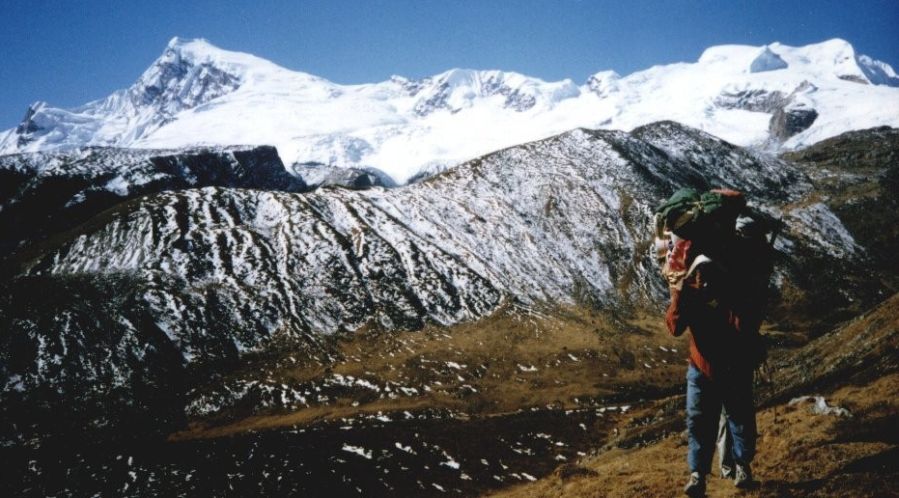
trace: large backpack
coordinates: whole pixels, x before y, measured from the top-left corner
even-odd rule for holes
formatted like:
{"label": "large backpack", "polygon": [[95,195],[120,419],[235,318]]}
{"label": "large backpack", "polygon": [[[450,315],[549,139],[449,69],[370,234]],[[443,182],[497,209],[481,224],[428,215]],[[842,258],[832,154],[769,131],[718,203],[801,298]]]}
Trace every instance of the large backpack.
{"label": "large backpack", "polygon": [[[764,360],[766,354],[764,344],[758,334],[768,297],[769,282],[773,272],[775,252],[773,246],[782,224],[769,215],[748,207],[744,196],[737,191],[721,189],[700,193],[693,189],[686,188],[678,191],[657,209],[657,238],[668,230],[683,239],[705,242],[694,246],[697,250],[689,256],[691,264],[681,272],[681,279],[689,274],[700,259],[711,262],[723,272],[729,284],[722,298],[730,303],[734,313],[739,319],[740,337],[748,362],[757,364]],[[672,250],[675,244],[667,244]],[[671,275],[665,275],[671,283]]]}
{"label": "large backpack", "polygon": [[746,208],[737,220],[734,236],[723,262],[726,269],[733,277],[734,302],[738,303],[737,313],[746,320],[757,320],[758,324],[744,323],[744,327],[757,329],[760,324],[768,298],[770,280],[773,274],[776,253],[774,243],[782,226],[781,222],[766,214]]}
{"label": "large backpack", "polygon": [[690,262],[695,262],[692,256],[689,262],[676,260],[685,258],[686,254],[677,254],[673,259],[671,251],[675,249],[674,244],[670,243],[672,235],[691,241],[694,254],[700,253],[725,265],[722,255],[727,253],[727,246],[734,235],[736,220],[746,207],[745,197],[737,191],[721,189],[701,193],[691,188],[682,188],[676,192],[656,210],[656,256],[669,285],[679,289],[681,280],[689,273]]}

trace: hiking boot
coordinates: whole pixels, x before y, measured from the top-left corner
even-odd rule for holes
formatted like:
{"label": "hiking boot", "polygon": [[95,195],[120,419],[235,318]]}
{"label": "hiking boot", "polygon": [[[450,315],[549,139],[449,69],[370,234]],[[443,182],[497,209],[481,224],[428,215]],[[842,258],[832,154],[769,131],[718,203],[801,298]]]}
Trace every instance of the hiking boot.
{"label": "hiking boot", "polygon": [[705,476],[701,475],[697,472],[692,472],[688,481],[684,488],[684,493],[691,498],[702,498],[706,496],[705,491],[706,489]]}
{"label": "hiking boot", "polygon": [[721,464],[720,469],[720,477],[724,479],[735,479],[735,471],[733,466]]}
{"label": "hiking boot", "polygon": [[736,488],[745,489],[753,486],[754,482],[749,465],[736,464],[734,482]]}

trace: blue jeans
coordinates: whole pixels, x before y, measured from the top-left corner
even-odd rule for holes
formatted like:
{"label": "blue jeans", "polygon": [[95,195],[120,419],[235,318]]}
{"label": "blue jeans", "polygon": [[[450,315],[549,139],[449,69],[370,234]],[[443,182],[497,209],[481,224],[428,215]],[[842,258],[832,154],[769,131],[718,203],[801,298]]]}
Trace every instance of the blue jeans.
{"label": "blue jeans", "polygon": [[723,471],[725,466],[733,472],[734,467],[733,444],[733,439],[728,425],[728,421],[725,413],[723,409],[719,421],[718,438],[716,446],[718,457],[719,466]]}
{"label": "blue jeans", "polygon": [[695,366],[689,365],[687,373],[687,400],[688,462],[691,472],[698,472],[703,475],[709,473],[718,435],[719,419],[724,408],[730,433],[733,439],[732,454],[735,464],[749,465],[754,457],[757,434],[752,389],[753,371],[725,373],[713,380],[708,378]]}

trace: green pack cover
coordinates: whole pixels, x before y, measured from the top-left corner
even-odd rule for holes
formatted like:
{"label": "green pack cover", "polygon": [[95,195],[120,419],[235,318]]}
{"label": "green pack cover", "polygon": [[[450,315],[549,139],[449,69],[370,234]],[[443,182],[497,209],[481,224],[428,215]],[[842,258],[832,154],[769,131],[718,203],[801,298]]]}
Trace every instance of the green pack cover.
{"label": "green pack cover", "polygon": [[691,239],[707,230],[733,229],[733,225],[740,213],[746,205],[745,199],[739,192],[727,190],[713,190],[701,193],[692,188],[682,188],[676,192],[656,210],[656,214],[661,218],[666,228],[682,238]]}

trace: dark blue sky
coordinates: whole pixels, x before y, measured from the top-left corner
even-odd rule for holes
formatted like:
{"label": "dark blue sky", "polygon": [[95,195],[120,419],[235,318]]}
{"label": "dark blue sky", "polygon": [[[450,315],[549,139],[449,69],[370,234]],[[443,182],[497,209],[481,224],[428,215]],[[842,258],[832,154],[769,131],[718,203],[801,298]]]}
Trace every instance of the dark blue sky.
{"label": "dark blue sky", "polygon": [[434,0],[197,1],[3,1],[0,5],[0,130],[17,125],[31,101],[42,100],[59,107],[73,107],[130,85],[161,53],[171,36],[202,37],[223,48],[252,53],[291,69],[312,73],[339,83],[379,82],[394,74],[418,78],[456,67],[512,70],[549,80],[568,78],[582,84],[590,74],[609,68],[625,74],[657,64],[696,60],[706,46],[730,43],[759,45],[775,41],[797,46],[836,37],[851,41],[856,50],[899,67],[899,0],[732,1]]}

